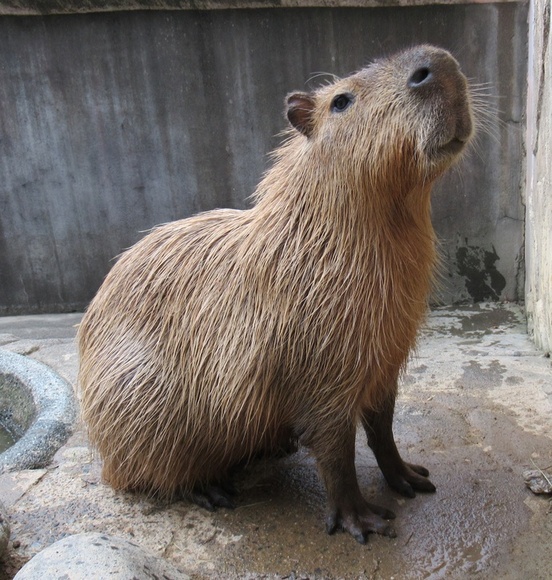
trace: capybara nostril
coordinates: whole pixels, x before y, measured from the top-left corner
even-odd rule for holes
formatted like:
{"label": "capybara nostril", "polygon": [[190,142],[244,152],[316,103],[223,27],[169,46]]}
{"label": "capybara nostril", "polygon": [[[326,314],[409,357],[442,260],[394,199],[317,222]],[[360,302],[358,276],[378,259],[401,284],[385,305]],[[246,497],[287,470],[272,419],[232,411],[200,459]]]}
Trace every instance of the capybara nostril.
{"label": "capybara nostril", "polygon": [[408,80],[408,86],[415,89],[428,84],[433,80],[433,74],[429,67],[424,66],[416,69],[411,75]]}

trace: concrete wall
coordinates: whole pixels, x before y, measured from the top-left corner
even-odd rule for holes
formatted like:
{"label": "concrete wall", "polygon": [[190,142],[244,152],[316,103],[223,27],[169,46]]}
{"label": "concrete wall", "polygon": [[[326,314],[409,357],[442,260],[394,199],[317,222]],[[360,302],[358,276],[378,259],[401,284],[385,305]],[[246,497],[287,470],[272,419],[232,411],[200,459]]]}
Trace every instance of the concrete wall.
{"label": "concrete wall", "polygon": [[[120,10],[193,10],[236,9],[250,8],[345,7],[384,7],[434,5],[443,4],[447,5],[477,3],[492,3],[496,0],[0,0],[0,14],[12,15],[63,14],[115,11]],[[520,0],[497,0],[500,2],[517,2]]]}
{"label": "concrete wall", "polygon": [[538,346],[548,353],[552,352],[552,38],[550,34],[551,20],[551,7],[550,0],[535,0],[532,4],[530,19],[530,50],[528,94],[527,179],[527,192],[526,253],[527,258],[526,303],[529,330]]}
{"label": "concrete wall", "polygon": [[510,3],[382,8],[320,8],[127,12],[0,18],[0,313],[81,309],[90,300],[116,256],[154,225],[215,207],[243,207],[269,161],[266,154],[280,141],[276,136],[285,126],[281,107],[286,93],[325,81],[315,75],[321,71],[343,75],[359,68],[370,59],[419,42],[432,42],[452,50],[474,83],[485,83],[489,110],[501,110],[487,119],[488,133],[482,133],[473,152],[458,169],[440,183],[434,198],[434,215],[445,261],[443,301],[523,298],[523,206],[521,200],[527,46],[527,4]]}

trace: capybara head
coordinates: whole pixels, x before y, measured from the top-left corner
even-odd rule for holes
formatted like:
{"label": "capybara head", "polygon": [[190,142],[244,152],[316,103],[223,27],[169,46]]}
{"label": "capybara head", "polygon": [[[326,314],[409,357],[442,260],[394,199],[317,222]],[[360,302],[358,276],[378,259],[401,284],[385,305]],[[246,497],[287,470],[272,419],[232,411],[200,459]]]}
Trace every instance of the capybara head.
{"label": "capybara head", "polygon": [[322,166],[331,171],[347,172],[349,176],[367,176],[373,187],[399,194],[409,192],[416,183],[432,181],[449,166],[471,137],[473,125],[467,82],[456,61],[444,50],[429,46],[419,46],[387,59],[378,60],[356,74],[337,81],[312,93],[292,93],[287,100],[287,115],[291,125],[306,137],[305,146],[316,152]]}
{"label": "capybara head", "polygon": [[221,484],[232,468],[262,453],[275,453],[299,441],[313,452],[328,495],[328,532],[343,527],[362,543],[369,532],[394,533],[385,521],[391,513],[366,502],[358,486],[354,465],[356,425],[361,422],[379,465],[390,486],[405,495],[434,490],[425,468],[402,461],[393,439],[392,423],[397,384],[425,313],[435,259],[434,236],[430,216],[430,190],[433,181],[457,158],[472,134],[470,95],[457,63],[445,50],[423,45],[375,63],[353,75],[311,93],[294,93],[287,98],[287,116],[292,126],[286,142],[276,151],[274,164],[256,189],[256,204],[249,210],[216,210],[156,228],[119,258],[92,302],[79,328],[80,370],[83,415],[92,442],[103,456],[103,477],[116,489],[139,489],[169,497],[183,492],[207,507],[231,503]]}

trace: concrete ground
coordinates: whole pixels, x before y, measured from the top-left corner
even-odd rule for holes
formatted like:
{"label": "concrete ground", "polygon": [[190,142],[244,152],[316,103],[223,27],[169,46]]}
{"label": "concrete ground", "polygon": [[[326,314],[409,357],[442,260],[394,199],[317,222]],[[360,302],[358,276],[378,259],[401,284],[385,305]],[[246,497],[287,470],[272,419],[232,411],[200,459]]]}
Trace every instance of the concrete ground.
{"label": "concrete ground", "polygon": [[[359,545],[347,534],[326,535],[324,531],[324,495],[313,461],[305,450],[284,459],[259,462],[239,477],[238,509],[208,513],[183,501],[168,505],[130,494],[115,493],[101,482],[99,460],[90,452],[81,424],[47,469],[0,475],[0,497],[7,506],[12,530],[11,547],[1,580],[10,577],[33,555],[64,536],[81,532],[102,532],[130,539],[168,560],[194,578],[367,578],[384,579],[451,578],[552,579],[552,506],[549,496],[533,494],[524,484],[524,469],[552,467],[552,363],[527,338],[522,308],[514,305],[479,305],[460,309],[442,308],[432,311],[402,383],[395,421],[396,438],[405,458],[428,467],[438,492],[406,500],[388,489],[362,437],[358,437],[357,468],[362,490],[372,501],[395,510],[397,539],[372,536],[366,546]],[[43,361],[74,385],[78,361],[74,340],[79,314],[0,318],[0,347]]]}

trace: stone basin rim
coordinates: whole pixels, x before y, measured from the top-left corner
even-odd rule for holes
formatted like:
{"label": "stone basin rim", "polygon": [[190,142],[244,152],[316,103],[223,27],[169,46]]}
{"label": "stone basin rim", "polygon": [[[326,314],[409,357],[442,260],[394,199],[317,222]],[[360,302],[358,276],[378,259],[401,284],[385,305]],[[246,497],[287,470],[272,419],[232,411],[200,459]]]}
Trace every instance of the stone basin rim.
{"label": "stone basin rim", "polygon": [[36,409],[35,419],[19,440],[7,450],[0,454],[0,474],[12,471],[41,468],[48,464],[56,452],[68,439],[72,432],[77,418],[77,406],[72,387],[49,367],[37,361],[21,355],[0,349],[0,375],[13,377],[29,390]]}

